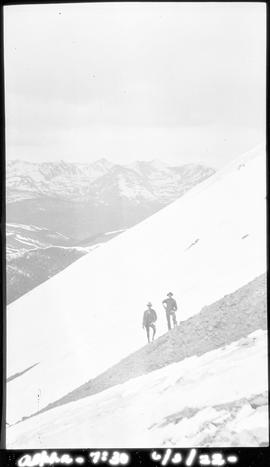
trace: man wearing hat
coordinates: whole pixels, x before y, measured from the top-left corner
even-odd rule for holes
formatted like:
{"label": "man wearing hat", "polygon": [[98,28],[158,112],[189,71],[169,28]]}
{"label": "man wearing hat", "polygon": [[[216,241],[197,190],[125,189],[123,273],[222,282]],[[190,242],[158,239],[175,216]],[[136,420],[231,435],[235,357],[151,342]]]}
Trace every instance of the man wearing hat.
{"label": "man wearing hat", "polygon": [[168,330],[171,330],[171,316],[172,318],[174,327],[178,326],[177,325],[176,316],[175,312],[177,311],[177,304],[174,298],[172,298],[174,293],[170,292],[167,295],[168,298],[164,299],[162,303],[164,308],[166,312],[166,316],[167,320]]}
{"label": "man wearing hat", "polygon": [[143,317],[143,330],[145,327],[147,335],[148,343],[150,343],[150,327],[152,328],[153,332],[152,340],[153,342],[156,331],[156,327],[154,323],[155,323],[157,319],[157,315],[155,311],[152,307],[152,304],[149,302],[147,305],[148,308],[145,311]]}

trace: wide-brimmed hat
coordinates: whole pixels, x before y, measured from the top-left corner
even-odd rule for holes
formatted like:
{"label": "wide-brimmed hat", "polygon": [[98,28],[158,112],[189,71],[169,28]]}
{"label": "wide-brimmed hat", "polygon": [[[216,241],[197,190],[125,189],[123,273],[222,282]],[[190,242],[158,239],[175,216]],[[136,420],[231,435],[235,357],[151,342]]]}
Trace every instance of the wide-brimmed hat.
{"label": "wide-brimmed hat", "polygon": [[149,302],[148,301],[147,306],[152,306],[152,304],[153,303]]}
{"label": "wide-brimmed hat", "polygon": [[167,293],[167,296],[171,296],[169,295],[173,296],[173,294],[174,293],[171,292]]}

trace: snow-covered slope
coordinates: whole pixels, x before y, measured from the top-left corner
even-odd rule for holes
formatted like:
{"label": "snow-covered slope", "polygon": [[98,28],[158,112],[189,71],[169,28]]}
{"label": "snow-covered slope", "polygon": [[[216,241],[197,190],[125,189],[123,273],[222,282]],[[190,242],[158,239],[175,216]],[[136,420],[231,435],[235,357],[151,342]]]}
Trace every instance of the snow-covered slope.
{"label": "snow-covered slope", "polygon": [[29,225],[6,223],[6,255],[8,260],[20,256],[26,252],[39,248],[43,248],[54,245],[65,246],[70,245],[71,243],[70,239],[63,235],[57,232],[53,232],[45,228],[41,228],[34,225]]}
{"label": "snow-covered slope", "polygon": [[78,242],[59,233],[33,225],[12,224],[6,223],[6,230],[7,293],[7,303],[9,304],[31,290],[35,287],[56,274],[85,254],[90,252],[115,236],[121,232],[115,231],[111,232],[107,232],[86,239],[82,242]]}
{"label": "snow-covered slope", "polygon": [[50,280],[12,304],[8,311],[8,376],[24,372],[8,384],[7,405],[7,421],[11,423],[40,409],[78,386],[104,370],[145,343],[145,335],[141,328],[141,321],[146,302],[151,300],[159,316],[159,334],[166,331],[161,302],[168,290],[172,290],[180,306],[179,317],[183,320],[199,312],[202,307],[237,289],[266,270],[265,238],[266,234],[265,209],[265,150],[261,146],[239,158],[227,168],[194,188],[178,200],[141,223],[85,256]]}
{"label": "snow-covered slope", "polygon": [[68,404],[32,418],[7,429],[8,448],[26,449],[33,448],[84,448],[93,446],[97,448],[132,448],[171,447],[258,446],[268,444],[267,351],[266,331],[259,330],[240,340],[224,347],[206,353],[200,357],[194,356],[118,385],[100,393]]}
{"label": "snow-covered slope", "polygon": [[[220,348],[242,339],[253,332],[267,329],[267,315],[266,272],[237,290],[223,297],[214,303],[203,308],[199,313],[180,323],[177,327],[161,336],[149,345],[146,345],[125,357],[105,371],[85,383],[56,401],[43,408],[39,413],[70,402],[92,395],[116,385],[121,384],[133,378],[144,375],[153,371],[195,355],[199,356],[212,350]],[[265,371],[264,366],[261,371]]]}

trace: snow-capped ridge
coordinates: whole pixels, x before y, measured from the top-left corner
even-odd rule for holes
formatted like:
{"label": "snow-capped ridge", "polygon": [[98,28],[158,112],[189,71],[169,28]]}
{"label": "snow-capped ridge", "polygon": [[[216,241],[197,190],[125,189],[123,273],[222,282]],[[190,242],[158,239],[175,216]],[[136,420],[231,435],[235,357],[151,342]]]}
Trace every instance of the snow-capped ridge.
{"label": "snow-capped ridge", "polygon": [[[102,191],[98,189],[109,190],[111,184],[117,188],[114,178],[117,173],[126,184],[131,182],[133,193],[137,192],[139,198],[149,200],[149,194],[154,193],[154,198],[162,204],[167,203],[181,195],[187,184],[191,185],[210,175],[209,169],[200,167],[199,178],[196,172],[196,164],[185,180],[181,179],[178,174],[178,168],[167,170],[167,165],[159,161],[138,161],[133,164],[115,164],[103,158],[89,164],[69,162],[65,161],[34,163],[19,161],[10,161],[7,165],[7,203],[19,201],[21,191],[21,199],[25,199],[27,190],[27,198],[34,198],[40,195],[72,200],[88,201],[96,197],[96,192],[102,204]],[[129,191],[125,196],[134,198]],[[106,181],[106,186],[102,186],[102,180]]]}
{"label": "snow-capped ridge", "polygon": [[[149,299],[162,317],[161,301],[171,289],[179,303],[179,319],[184,320],[198,313],[202,307],[239,288],[266,271],[265,152],[256,152],[245,160],[244,167],[239,167],[239,160],[227,169],[203,182],[176,201],[139,224],[111,240],[102,247],[83,257],[49,281],[41,285],[9,307],[8,312],[8,376],[20,372],[39,361],[39,365],[10,383],[8,403],[8,420],[16,420],[36,411],[36,397],[38,390],[42,390],[41,408],[99,374],[133,351],[145,344],[145,335],[141,327],[141,316]],[[161,317],[158,322],[158,336],[166,332],[166,321]],[[55,385],[56,378],[59,384]]]}

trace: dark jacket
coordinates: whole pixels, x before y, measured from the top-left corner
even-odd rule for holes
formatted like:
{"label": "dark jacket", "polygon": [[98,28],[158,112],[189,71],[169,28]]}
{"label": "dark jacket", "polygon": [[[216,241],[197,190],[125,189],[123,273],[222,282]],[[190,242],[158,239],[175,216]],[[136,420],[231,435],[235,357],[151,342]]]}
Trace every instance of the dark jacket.
{"label": "dark jacket", "polygon": [[166,304],[166,311],[170,312],[174,312],[177,311],[177,304],[174,298],[170,297],[169,297],[162,301],[163,304]]}
{"label": "dark jacket", "polygon": [[145,310],[143,317],[143,326],[146,327],[153,323],[157,320],[157,315],[154,309],[150,308],[150,309]]}

